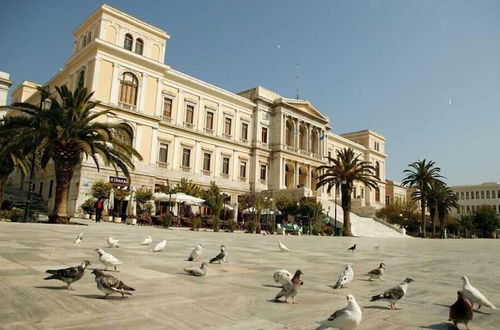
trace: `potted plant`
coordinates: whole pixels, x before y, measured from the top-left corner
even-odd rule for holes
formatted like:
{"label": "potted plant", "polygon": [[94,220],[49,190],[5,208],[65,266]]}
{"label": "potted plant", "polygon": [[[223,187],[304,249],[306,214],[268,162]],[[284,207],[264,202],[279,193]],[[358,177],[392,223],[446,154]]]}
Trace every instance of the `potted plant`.
{"label": "potted plant", "polygon": [[121,223],[122,219],[122,210],[123,202],[126,198],[126,197],[130,195],[130,191],[122,189],[116,189],[114,192],[114,196],[119,202],[118,212],[117,216],[114,217],[113,221],[116,223]]}
{"label": "potted plant", "polygon": [[80,207],[84,213],[85,218],[88,219],[90,218],[90,215],[92,215],[94,210],[94,202],[93,198],[89,198],[83,203],[82,204]]}

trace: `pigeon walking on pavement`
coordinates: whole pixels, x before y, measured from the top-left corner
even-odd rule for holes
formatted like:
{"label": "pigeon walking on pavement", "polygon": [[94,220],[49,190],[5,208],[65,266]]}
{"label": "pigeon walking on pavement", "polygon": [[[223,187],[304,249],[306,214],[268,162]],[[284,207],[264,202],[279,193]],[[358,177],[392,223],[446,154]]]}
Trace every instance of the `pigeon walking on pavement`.
{"label": "pigeon walking on pavement", "polygon": [[477,289],[471,285],[469,280],[467,276],[463,275],[462,277],[463,283],[463,294],[470,302],[473,308],[474,304],[478,304],[479,305],[477,309],[478,310],[480,309],[482,305],[484,305],[495,310],[498,308],[493,304]]}
{"label": "pigeon walking on pavement", "polygon": [[79,280],[83,277],[85,270],[90,263],[90,262],[86,260],[76,267],[71,267],[63,269],[51,270],[47,270],[46,272],[53,275],[44,278],[44,280],[49,280],[56,279],[61,281],[67,284],[67,290],[75,290],[71,286],[71,284]]}
{"label": "pigeon walking on pavement", "polygon": [[320,322],[320,326],[315,329],[317,330],[321,330],[329,328],[334,328],[344,330],[356,329],[360,324],[362,320],[362,312],[354,296],[350,294],[346,296],[348,303],[346,307],[336,311],[326,320]]}
{"label": "pigeon walking on pavement", "polygon": [[349,251],[354,252],[356,250],[357,246],[357,244],[355,244],[349,248],[348,249]]}
{"label": "pigeon walking on pavement", "polygon": [[108,237],[107,241],[108,247],[113,248],[118,248],[119,246],[119,240],[116,240],[111,237]]}
{"label": "pigeon walking on pavement", "polygon": [[346,267],[342,273],[340,275],[337,282],[336,283],[333,288],[335,289],[344,288],[348,283],[352,282],[354,275],[354,274],[351,263],[348,263]]}
{"label": "pigeon walking on pavement", "polygon": [[386,291],[381,294],[373,296],[370,301],[385,300],[389,301],[391,310],[400,310],[395,305],[397,301],[401,300],[405,296],[407,292],[408,286],[409,283],[414,282],[414,279],[408,276],[404,281],[397,286],[390,289]]}
{"label": "pigeon walking on pavement", "polygon": [[226,256],[227,258],[227,254],[226,249],[224,245],[221,245],[220,249],[220,253],[209,261],[209,263],[213,263],[217,261],[218,261],[219,265],[223,260],[226,264],[227,263]]}
{"label": "pigeon walking on pavement", "polygon": [[202,243],[199,243],[191,252],[187,260],[190,261],[198,261],[201,256],[203,250],[203,246]]}
{"label": "pigeon walking on pavement", "polygon": [[74,243],[74,244],[78,244],[83,240],[83,236],[84,234],[82,231],[77,237]]}
{"label": "pigeon walking on pavement", "polygon": [[184,268],[183,270],[187,273],[191,275],[200,277],[206,275],[207,268],[207,264],[206,262],[202,262],[201,266],[199,267]]}
{"label": "pigeon walking on pavement", "polygon": [[91,273],[95,275],[95,279],[97,286],[97,288],[105,294],[105,300],[108,296],[108,295],[117,293],[122,295],[122,299],[127,297],[124,295],[132,295],[131,291],[135,291],[135,289],[131,287],[127,286],[127,285],[117,278],[109,274],[107,274],[100,270],[94,269]]}
{"label": "pigeon walking on pavement", "polygon": [[473,310],[472,305],[464,295],[462,291],[457,291],[457,300],[450,308],[449,317],[449,321],[453,321],[455,328],[459,329],[458,328],[458,323],[464,323],[467,329],[469,330],[468,323],[473,317]]}
{"label": "pigeon walking on pavement", "polygon": [[369,275],[369,281],[371,281],[374,279],[380,279],[381,281],[381,278],[384,274],[386,267],[386,266],[384,263],[380,263],[379,267],[368,272],[367,275],[368,277]]}
{"label": "pigeon walking on pavement", "polygon": [[291,280],[286,282],[281,290],[276,296],[273,301],[279,301],[280,298],[284,297],[285,299],[285,303],[287,303],[288,298],[292,298],[292,303],[296,304],[295,299],[296,294],[297,296],[298,289],[302,284],[303,286],[303,282],[300,278],[300,276],[304,273],[299,269],[298,269]]}
{"label": "pigeon walking on pavement", "polygon": [[281,242],[282,241],[278,239],[278,244],[280,251],[285,252],[289,252],[290,250]]}
{"label": "pigeon walking on pavement", "polygon": [[117,271],[117,265],[121,265],[122,263],[121,261],[112,255],[99,248],[95,249],[95,250],[99,255],[99,259],[101,263],[105,266],[105,271],[109,267],[114,267],[114,270]]}
{"label": "pigeon walking on pavement", "polygon": [[155,252],[159,252],[163,250],[166,246],[166,240],[162,240],[162,241],[157,243],[154,247],[152,251]]}
{"label": "pigeon walking on pavement", "polygon": [[152,238],[151,236],[147,236],[141,243],[141,245],[148,245],[152,244]]}

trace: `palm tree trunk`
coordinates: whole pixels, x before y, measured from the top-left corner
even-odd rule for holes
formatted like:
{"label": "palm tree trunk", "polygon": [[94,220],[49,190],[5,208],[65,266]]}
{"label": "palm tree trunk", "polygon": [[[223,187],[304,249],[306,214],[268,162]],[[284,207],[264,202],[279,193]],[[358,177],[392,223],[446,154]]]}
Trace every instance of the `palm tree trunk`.
{"label": "palm tree trunk", "polygon": [[422,231],[422,238],[425,238],[426,236],[426,227],[425,210],[426,207],[425,198],[422,198],[421,201],[421,215]]}
{"label": "palm tree trunk", "polygon": [[5,189],[7,178],[0,178],[0,204],[1,206],[3,202],[5,197]]}
{"label": "palm tree trunk", "polygon": [[440,238],[444,239],[445,238],[444,235],[444,226],[445,216],[443,216],[439,215],[440,231]]}
{"label": "palm tree trunk", "polygon": [[436,225],[435,221],[436,215],[436,208],[434,206],[430,206],[432,207],[429,207],[430,219],[431,217],[433,231],[433,235],[435,235],[436,231]]}
{"label": "palm tree trunk", "polygon": [[351,230],[350,214],[351,204],[351,190],[346,186],[348,185],[342,185],[341,189],[342,199],[343,221],[343,235],[346,236],[353,236]]}
{"label": "palm tree trunk", "polygon": [[67,212],[68,202],[71,180],[73,176],[74,166],[70,164],[66,163],[59,162],[55,162],[56,187],[55,198],[54,210],[49,219],[51,223],[62,223],[64,224],[69,223],[70,219]]}

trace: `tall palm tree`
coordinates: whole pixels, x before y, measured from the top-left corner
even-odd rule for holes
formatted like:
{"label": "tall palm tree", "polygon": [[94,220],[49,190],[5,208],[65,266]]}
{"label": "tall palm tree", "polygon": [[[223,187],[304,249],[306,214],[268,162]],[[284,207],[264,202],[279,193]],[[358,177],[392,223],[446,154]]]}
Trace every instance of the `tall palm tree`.
{"label": "tall palm tree", "polygon": [[443,188],[443,185],[441,184],[437,181],[432,181],[429,186],[429,190],[427,192],[426,200],[428,211],[429,209],[429,214],[432,224],[432,229],[434,235],[436,232],[436,227],[437,205],[437,199]]}
{"label": "tall palm tree", "polygon": [[416,191],[412,193],[412,199],[416,201],[420,202],[421,214],[421,222],[423,227],[422,232],[422,237],[426,237],[426,226],[425,211],[427,204],[427,198],[430,185],[434,182],[445,184],[439,179],[443,177],[440,174],[440,168],[435,166],[435,161],[429,161],[425,160],[419,160],[410,164],[409,165],[410,169],[403,170],[406,176],[402,181],[402,185],[416,188]]}
{"label": "tall palm tree", "polygon": [[[56,186],[54,210],[49,218],[51,222],[60,223],[69,223],[67,208],[70,184],[76,166],[80,164],[83,156],[92,158],[99,171],[100,169],[100,160],[107,166],[112,166],[116,172],[121,171],[126,177],[130,178],[129,169],[134,169],[133,158],[142,159],[141,155],[131,146],[133,132],[127,124],[121,123],[115,124],[97,121],[102,117],[111,114],[111,110],[98,111],[94,109],[100,102],[91,100],[93,93],[89,93],[86,88],[77,88],[72,92],[65,85],[56,87],[57,96],[50,96],[50,107],[46,108],[37,107],[28,103],[15,103],[10,107],[19,111],[21,115],[14,114],[9,129],[17,129],[32,132],[27,135],[16,135],[13,139],[15,144],[27,139],[36,142],[37,153],[40,158],[41,167],[45,168],[49,161],[53,161],[55,170]],[[128,138],[123,140],[118,137],[119,134]],[[36,138],[30,138],[36,134]]]}
{"label": "tall palm tree", "polygon": [[440,227],[440,237],[444,239],[444,223],[447,213],[453,208],[458,208],[458,199],[455,193],[448,187],[444,186],[440,190],[437,196],[436,201],[437,210]]}
{"label": "tall palm tree", "polygon": [[356,181],[363,183],[368,187],[377,190],[379,189],[377,183],[378,179],[375,175],[375,167],[369,162],[361,160],[359,155],[355,155],[353,148],[345,148],[341,150],[337,150],[336,158],[328,157],[328,165],[318,167],[318,173],[324,173],[318,176],[318,181],[316,185],[316,190],[323,186],[327,186],[327,191],[330,192],[333,187],[340,186],[341,194],[341,206],[343,210],[344,217],[343,226],[343,232],[344,236],[352,236],[350,219],[351,199],[353,187],[353,183]]}

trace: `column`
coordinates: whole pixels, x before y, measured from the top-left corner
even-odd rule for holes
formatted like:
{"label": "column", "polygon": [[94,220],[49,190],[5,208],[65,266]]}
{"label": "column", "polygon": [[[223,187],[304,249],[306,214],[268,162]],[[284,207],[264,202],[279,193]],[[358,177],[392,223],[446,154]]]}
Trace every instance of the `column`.
{"label": "column", "polygon": [[182,151],[178,142],[178,137],[174,135],[174,138],[171,144],[172,152],[171,150],[172,159],[170,168],[173,170],[177,170],[179,169],[180,159],[181,155],[182,157]]}
{"label": "column", "polygon": [[[138,124],[137,123],[136,135],[134,138],[133,144],[134,148],[135,149],[140,152],[141,152],[141,148],[142,132],[142,125]],[[137,160],[136,156],[135,158],[134,156],[134,160]],[[147,160],[144,161],[147,162]]]}
{"label": "column", "polygon": [[297,187],[299,184],[299,162],[297,161],[295,161],[295,165],[294,182],[294,187],[292,188],[297,188]]}
{"label": "column", "polygon": [[142,82],[140,85],[140,90],[139,95],[140,93],[137,109],[138,112],[145,112],[144,105],[145,101],[146,89],[148,88],[147,86],[147,82],[149,75],[148,75],[145,73],[143,73],[142,76]]}
{"label": "column", "polygon": [[205,126],[204,127],[205,119],[204,102],[204,98],[200,96],[199,102],[198,109],[195,109],[195,113],[193,115],[194,121],[193,119],[194,129],[196,130],[203,131]]}
{"label": "column", "polygon": [[112,79],[111,84],[111,88],[110,103],[113,105],[118,105],[119,82],[119,72],[121,69],[121,65],[117,63],[113,63]]}
{"label": "column", "polygon": [[[98,87],[98,81],[100,73],[101,58],[100,57],[96,57],[94,63],[94,68],[93,73],[92,82],[90,86],[88,85],[90,90],[96,91]],[[110,99],[108,97],[108,103]]]}
{"label": "column", "polygon": [[299,127],[300,123],[298,119],[296,119],[295,122],[295,134],[294,139],[295,137],[295,143],[294,147],[298,149],[299,147],[299,131],[300,133]]}
{"label": "column", "polygon": [[158,79],[157,91],[156,95],[155,112],[154,110],[155,117],[159,118],[161,116],[162,112],[163,102],[162,87],[162,83],[161,79]]}
{"label": "column", "polygon": [[282,145],[286,144],[286,125],[287,117],[286,115],[282,115],[281,130],[281,139],[280,144]]}
{"label": "column", "polygon": [[307,188],[308,188],[314,191],[314,189],[311,185],[312,181],[311,180],[311,166],[309,165],[307,165],[307,173],[306,184],[305,184]]}
{"label": "column", "polygon": [[150,164],[155,165],[157,160],[158,154],[158,129],[153,127],[152,132],[151,147]]}
{"label": "column", "polygon": [[183,110],[184,102],[184,91],[181,89],[179,89],[179,91],[177,103],[177,111],[174,112],[176,117],[175,118],[175,124],[183,126],[184,116],[185,115]]}

